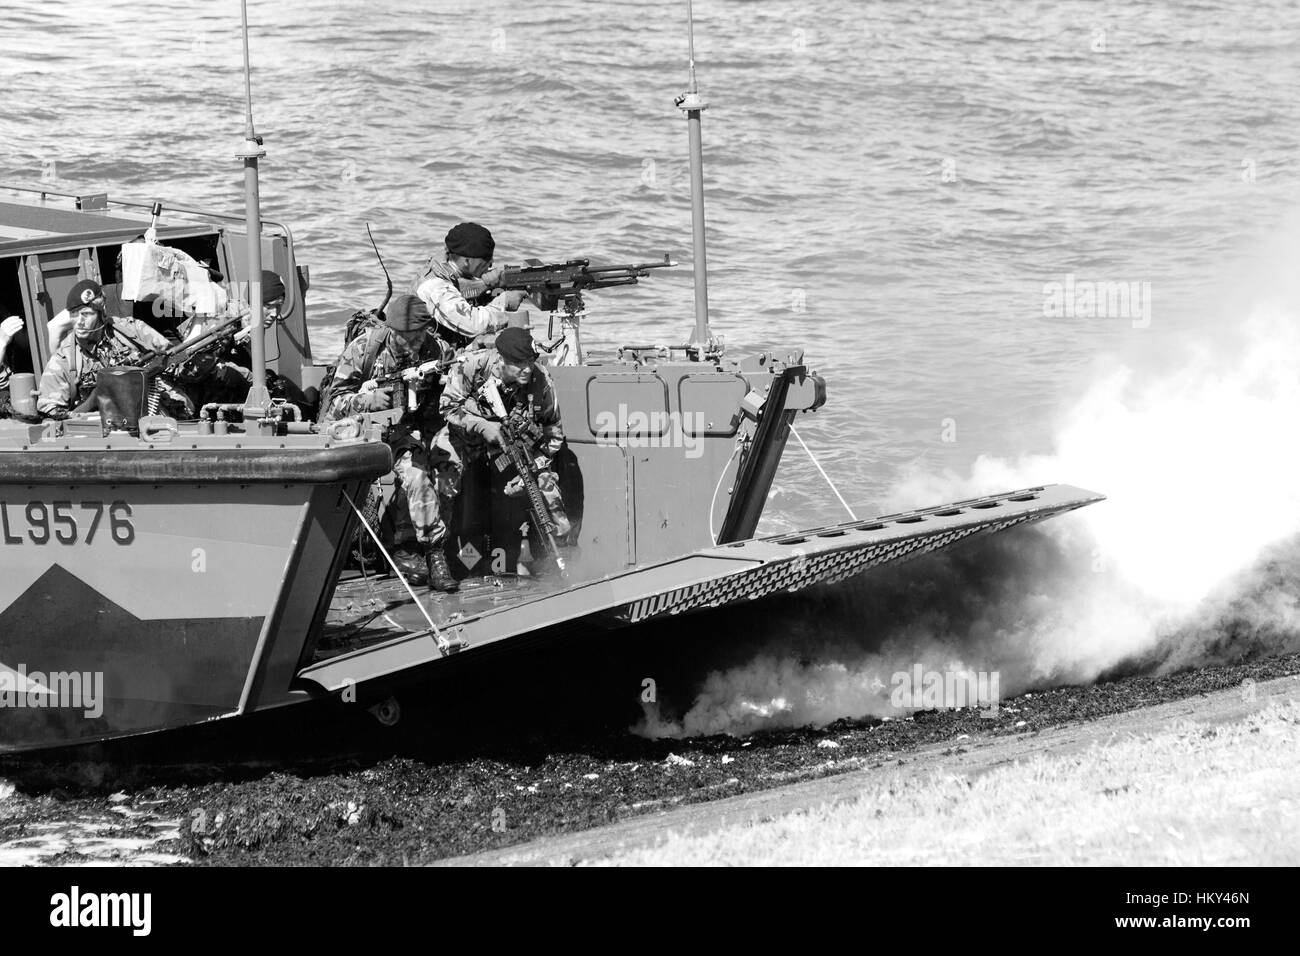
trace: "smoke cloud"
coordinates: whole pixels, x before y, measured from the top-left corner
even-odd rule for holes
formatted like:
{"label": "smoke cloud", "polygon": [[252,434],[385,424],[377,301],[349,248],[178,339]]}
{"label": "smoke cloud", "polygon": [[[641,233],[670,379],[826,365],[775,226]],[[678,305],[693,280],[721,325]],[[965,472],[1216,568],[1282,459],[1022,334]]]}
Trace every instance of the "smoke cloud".
{"label": "smoke cloud", "polygon": [[764,613],[750,659],[711,672],[678,721],[649,714],[637,731],[653,736],[746,733],[765,728],[820,725],[842,717],[902,716],[894,691],[896,674],[914,669],[999,672],[1002,697],[1046,686],[1083,683],[1119,673],[1160,674],[1196,666],[1300,650],[1300,463],[1294,431],[1300,406],[1300,322],[1281,305],[1262,305],[1246,321],[1236,344],[1190,347],[1172,370],[1157,375],[1116,363],[1100,372],[1059,429],[1054,453],[1015,460],[980,458],[969,476],[917,474],[901,480],[887,505],[891,510],[924,506],[1059,480],[1104,493],[1108,500],[1064,516],[793,597]]}

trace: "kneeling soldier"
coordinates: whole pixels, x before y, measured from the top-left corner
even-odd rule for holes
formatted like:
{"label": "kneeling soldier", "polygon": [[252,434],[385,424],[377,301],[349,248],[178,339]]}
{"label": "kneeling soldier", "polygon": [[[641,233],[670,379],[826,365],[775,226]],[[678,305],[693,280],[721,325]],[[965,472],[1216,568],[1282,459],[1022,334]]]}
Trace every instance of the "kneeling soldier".
{"label": "kneeling soldier", "polygon": [[398,295],[385,312],[385,325],[372,327],[345,347],[330,390],[329,420],[392,410],[400,412],[386,439],[392,450],[399,489],[393,501],[396,545],[394,560],[402,574],[415,585],[427,582],[433,590],[456,591],[459,585],[449,572],[443,551],[450,505],[458,489],[461,469],[459,457],[447,439],[437,407],[438,376],[434,374],[419,394],[414,411],[402,403],[402,387],[392,384],[372,384],[396,377],[405,369],[445,358],[442,345],[429,329],[431,317],[426,306],[415,295]]}
{"label": "kneeling soldier", "polygon": [[[558,481],[549,464],[565,442],[553,384],[546,369],[534,363],[538,355],[531,335],[526,329],[513,327],[499,332],[493,348],[469,354],[449,372],[440,403],[451,445],[465,464],[489,457],[502,446],[501,414],[520,415],[536,426],[538,437],[532,452],[545,460],[535,478],[552,516],[558,537],[567,534],[570,528],[560,496]],[[534,554],[545,567],[536,518],[529,518]],[[505,487],[506,495],[518,495],[523,488],[517,478]]]}

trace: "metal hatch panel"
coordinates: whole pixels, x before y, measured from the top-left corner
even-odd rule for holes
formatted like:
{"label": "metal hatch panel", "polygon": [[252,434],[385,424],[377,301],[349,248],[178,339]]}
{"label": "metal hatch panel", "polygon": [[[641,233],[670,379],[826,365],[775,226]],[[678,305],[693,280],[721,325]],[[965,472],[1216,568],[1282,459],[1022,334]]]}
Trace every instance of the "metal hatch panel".
{"label": "metal hatch panel", "polygon": [[[832,583],[874,567],[936,551],[972,537],[1042,520],[1104,499],[1102,495],[1067,485],[1046,485],[885,516],[707,548],[690,555],[578,585],[440,625],[453,650],[464,652],[528,634],[539,636],[551,627],[581,623],[596,627],[621,627],[661,617],[719,607],[783,592],[792,593],[817,584]],[[331,692],[435,661],[447,655],[425,628],[304,667],[298,674]]]}

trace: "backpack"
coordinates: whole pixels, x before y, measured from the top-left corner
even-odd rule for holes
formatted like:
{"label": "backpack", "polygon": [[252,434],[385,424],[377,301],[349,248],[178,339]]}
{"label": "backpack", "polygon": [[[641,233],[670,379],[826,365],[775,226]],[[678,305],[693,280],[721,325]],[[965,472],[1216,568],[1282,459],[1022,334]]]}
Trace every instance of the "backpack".
{"label": "backpack", "polygon": [[[345,329],[343,352],[357,339],[373,329],[380,329],[382,334],[373,336],[362,363],[361,372],[364,379],[369,377],[380,353],[388,340],[388,328],[384,323],[380,313],[375,310],[358,310],[349,319]],[[319,423],[325,423],[333,397],[333,386],[338,364],[342,357],[342,351],[338,361],[328,367],[319,387],[321,397],[318,418]]]}

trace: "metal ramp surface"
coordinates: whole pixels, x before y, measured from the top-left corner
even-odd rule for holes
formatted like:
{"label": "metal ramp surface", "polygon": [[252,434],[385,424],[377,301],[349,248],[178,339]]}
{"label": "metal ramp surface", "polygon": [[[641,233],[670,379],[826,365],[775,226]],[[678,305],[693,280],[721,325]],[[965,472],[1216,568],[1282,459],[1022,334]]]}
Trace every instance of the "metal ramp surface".
{"label": "metal ramp surface", "polygon": [[936,551],[977,535],[991,533],[1061,514],[1103,499],[1099,494],[1066,485],[1047,485],[885,516],[712,547],[662,563],[556,589],[526,579],[512,587],[471,588],[463,596],[421,595],[421,604],[438,625],[436,633],[404,592],[372,617],[385,620],[371,635],[372,642],[307,666],[298,675],[331,692],[435,661],[451,653],[467,652],[524,635],[541,636],[560,625],[617,628],[672,615],[694,612],[841,580],[874,567]]}

